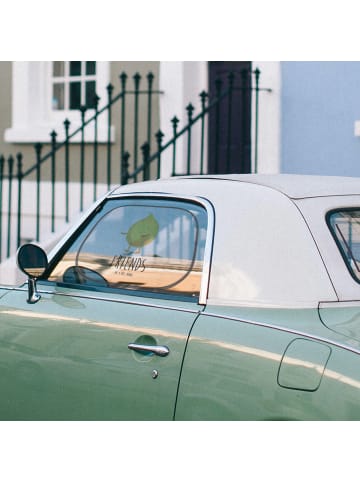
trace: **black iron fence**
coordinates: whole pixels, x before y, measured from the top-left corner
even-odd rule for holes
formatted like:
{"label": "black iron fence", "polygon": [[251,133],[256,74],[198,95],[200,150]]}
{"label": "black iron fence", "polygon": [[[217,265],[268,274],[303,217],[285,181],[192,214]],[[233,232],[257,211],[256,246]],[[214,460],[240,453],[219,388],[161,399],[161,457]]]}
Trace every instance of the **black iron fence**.
{"label": "black iron fence", "polygon": [[[138,73],[133,78],[133,88],[129,90],[127,74],[123,73],[120,77],[121,88],[117,96],[113,95],[114,86],[110,84],[107,88],[108,99],[106,105],[99,110],[99,96],[95,97],[95,112],[86,119],[86,107],[80,108],[81,126],[71,132],[69,119],[64,121],[64,141],[57,142],[58,132],[51,132],[48,150],[44,153],[44,145],[40,143],[34,144],[35,162],[29,168],[23,169],[24,159],[21,153],[7,157],[0,155],[0,261],[11,256],[26,237],[39,241],[41,232],[54,233],[60,210],[62,222],[69,223],[72,212],[82,212],[85,206],[98,197],[100,183],[107,191],[115,184],[124,184],[160,177],[164,155],[167,154],[167,161],[170,175],[174,176],[184,174],[202,174],[208,171],[206,153],[208,148],[207,125],[209,114],[215,112],[215,131],[221,129],[220,119],[217,113],[222,102],[231,101],[234,89],[233,74],[229,74],[227,82],[217,81],[216,94],[211,97],[204,91],[200,93],[200,110],[196,115],[194,106],[190,103],[186,108],[186,119],[183,127],[179,128],[180,121],[176,116],[171,119],[171,138],[164,142],[164,134],[159,130],[153,135],[153,108],[154,96],[162,93],[153,88],[154,77],[152,73],[147,74],[145,89],[140,88],[143,80]],[[255,117],[254,122],[254,156],[253,171],[257,173],[258,117],[259,93],[263,90],[271,90],[260,88],[260,71],[257,69],[242,75],[246,82],[240,89],[250,89],[253,95]],[[33,236],[23,235],[24,213],[29,209],[29,200],[24,194],[24,180],[33,179],[31,197],[34,232]],[[113,155],[112,126],[115,103],[120,105],[120,132],[118,160],[118,169],[114,169],[116,162]],[[98,124],[100,115],[106,116],[107,141],[100,146],[98,138]],[[74,204],[74,196],[70,188],[73,181],[71,170],[75,164],[78,169],[76,186],[78,199],[77,207],[70,210],[70,201]],[[85,130],[88,125],[93,125],[93,139],[90,145],[85,140]],[[127,109],[126,102],[132,97],[132,107],[133,113],[131,125],[127,122]],[[146,117],[146,142],[140,143],[140,125]],[[126,129],[132,129],[132,148],[125,145]],[[183,147],[181,168],[179,168],[178,144],[181,140]],[[46,210],[49,229],[43,229],[44,217],[44,210]],[[47,170],[46,179],[48,190],[43,190],[45,165]],[[232,142],[231,135],[232,129],[229,125],[228,153]],[[91,199],[85,197],[85,186],[88,194],[90,184],[92,188]],[[197,152],[194,152],[194,133],[196,133]],[[140,107],[140,99],[145,100],[145,106]],[[115,179],[114,172],[119,172],[119,177]],[[248,78],[254,79],[249,83]],[[73,144],[77,135],[77,142]],[[60,195],[56,191],[61,189]]]}
{"label": "black iron fence", "polygon": [[[212,144],[215,152],[215,166],[219,164],[218,134],[223,128],[220,116],[220,108],[222,103],[228,103],[229,107],[227,111],[228,115],[225,137],[226,137],[225,156],[222,173],[228,173],[231,159],[231,148],[234,132],[231,115],[231,102],[235,90],[248,91],[253,92],[254,112],[254,149],[253,164],[249,172],[257,173],[258,169],[259,106],[259,95],[261,91],[271,92],[271,89],[260,87],[260,69],[241,72],[242,86],[234,87],[234,73],[230,72],[226,83],[219,79],[216,83],[216,94],[209,98],[209,93],[204,91],[199,94],[200,100],[200,112],[195,115],[195,108],[191,103],[186,106],[187,118],[184,127],[178,130],[179,120],[175,115],[171,120],[172,130],[172,136],[167,142],[163,142],[164,135],[160,130],[154,134],[156,141],[152,150],[149,142],[145,142],[141,147],[142,153],[142,162],[138,167],[136,162],[131,169],[130,161],[131,155],[126,151],[123,156],[122,163],[122,173],[121,184],[143,180],[148,180],[152,177],[160,178],[162,166],[163,154],[171,150],[171,176],[202,174],[206,173],[208,167],[206,151]],[[177,164],[178,155],[177,146],[179,140],[186,138],[186,159],[180,172]],[[214,133],[215,143],[207,137],[207,123],[210,112],[214,112]],[[199,139],[195,153],[192,140],[196,126]],[[155,167],[151,176],[150,166]],[[198,160],[194,171],[194,159]]]}

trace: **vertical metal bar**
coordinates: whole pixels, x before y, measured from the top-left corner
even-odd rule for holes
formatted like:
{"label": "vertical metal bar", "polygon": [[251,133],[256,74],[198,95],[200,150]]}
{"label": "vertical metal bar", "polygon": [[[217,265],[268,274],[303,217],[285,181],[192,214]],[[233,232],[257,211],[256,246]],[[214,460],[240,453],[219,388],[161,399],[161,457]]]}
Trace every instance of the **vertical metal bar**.
{"label": "vertical metal bar", "polygon": [[7,234],[7,258],[10,258],[11,234],[11,222],[12,192],[12,188],[13,170],[14,160],[13,156],[9,155],[11,156],[8,159],[8,213]]}
{"label": "vertical metal bar", "polygon": [[176,150],[177,130],[177,126],[179,122],[179,119],[175,116],[174,116],[171,121],[173,125],[173,144],[172,163],[172,176],[175,176],[176,174]]}
{"label": "vertical metal bar", "polygon": [[41,151],[43,146],[41,143],[37,143],[34,147],[36,152],[36,206],[36,241],[39,241],[40,237],[40,193],[41,171]]}
{"label": "vertical metal bar", "polygon": [[64,122],[65,130],[65,220],[68,224],[69,220],[69,130],[70,122],[67,118]]}
{"label": "vertical metal bar", "polygon": [[200,174],[204,174],[204,156],[205,134],[205,117],[206,99],[209,95],[204,91],[203,90],[200,94],[201,102],[201,135],[200,156]]}
{"label": "vertical metal bar", "polygon": [[153,86],[153,82],[154,76],[152,72],[148,72],[150,73],[147,75],[148,85],[148,127],[147,138],[147,142],[149,145],[149,151],[151,148],[151,141],[152,121],[152,97],[153,89],[152,91]]}
{"label": "vertical metal bar", "polygon": [[22,205],[22,159],[23,157],[21,153],[18,153],[16,157],[17,159],[17,167],[18,189],[18,198],[17,219],[17,247],[18,249],[21,243],[21,226],[22,208],[21,203]]}
{"label": "vertical metal bar", "polygon": [[215,124],[215,171],[216,175],[218,173],[219,163],[219,157],[220,139],[219,141],[220,133],[220,95],[222,83],[221,79],[217,79],[215,82],[216,94],[216,99]]}
{"label": "vertical metal bar", "polygon": [[85,165],[84,167],[85,159],[85,125],[84,127],[85,118],[86,106],[82,106],[80,107],[81,119],[81,132],[80,155],[80,212],[84,211],[83,210],[84,202],[84,175]]}
{"label": "vertical metal bar", "polygon": [[111,83],[107,86],[108,96],[108,119],[107,140],[107,184],[108,190],[110,190],[111,180],[111,122],[111,118],[112,110],[111,112],[112,104],[112,96],[113,88],[114,88]]}
{"label": "vertical metal bar", "polygon": [[159,179],[161,176],[161,157],[162,143],[162,139],[164,136],[160,129],[156,134],[157,146],[157,178]]}
{"label": "vertical metal bar", "polygon": [[143,180],[149,180],[149,161],[150,147],[148,143],[146,142],[141,146],[143,157]]}
{"label": "vertical metal bar", "polygon": [[187,175],[189,175],[191,170],[191,138],[192,120],[192,116],[194,109],[193,105],[190,102],[186,108],[188,115],[188,133],[187,154]]}
{"label": "vertical metal bar", "polygon": [[56,166],[56,141],[57,133],[53,130],[50,135],[51,135],[51,143],[52,147],[51,152],[51,232],[55,232],[55,200]]}
{"label": "vertical metal bar", "polygon": [[257,67],[254,72],[255,76],[255,143],[254,164],[254,172],[257,173],[258,171],[258,123],[259,101],[259,85],[260,71]]}
{"label": "vertical metal bar", "polygon": [[130,155],[126,150],[122,159],[122,163],[121,176],[122,176],[121,180],[121,184],[124,185],[128,184],[129,174],[129,161]]}
{"label": "vertical metal bar", "polygon": [[226,173],[230,173],[231,159],[231,148],[232,126],[232,99],[233,89],[234,73],[230,72],[228,77],[229,83],[228,105],[228,109],[227,132],[227,137],[226,160]]}
{"label": "vertical metal bar", "polygon": [[127,75],[124,71],[120,76],[121,86],[121,129],[120,150],[120,156],[121,162],[124,157],[125,149],[125,124],[126,102],[126,85]]}
{"label": "vertical metal bar", "polygon": [[1,155],[0,158],[0,263],[2,260],[2,232],[3,234],[2,225],[2,221],[3,201],[3,183],[4,175],[3,177],[5,159],[3,155]]}
{"label": "vertical metal bar", "polygon": [[[133,78],[134,80],[135,93],[134,94],[134,149],[133,153],[134,161],[134,170],[136,170],[138,165],[138,140],[139,118],[139,89],[141,77],[139,73],[136,73]],[[137,180],[137,175],[135,175],[135,183]]]}
{"label": "vertical metal bar", "polygon": [[98,111],[98,107],[100,98],[95,94],[94,102],[95,104],[95,109],[94,132],[94,142],[93,149],[94,147],[93,169],[93,201],[95,201],[97,197],[98,167],[98,115],[99,115]]}

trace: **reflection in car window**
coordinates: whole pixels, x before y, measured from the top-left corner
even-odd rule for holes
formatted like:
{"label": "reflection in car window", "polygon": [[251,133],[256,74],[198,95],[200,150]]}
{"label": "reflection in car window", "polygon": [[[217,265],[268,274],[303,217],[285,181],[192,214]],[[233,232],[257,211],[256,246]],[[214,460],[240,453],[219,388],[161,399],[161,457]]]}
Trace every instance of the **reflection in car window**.
{"label": "reflection in car window", "polygon": [[143,290],[164,293],[174,293],[187,296],[198,297],[200,289],[207,224],[206,210],[200,205],[180,201],[160,199],[145,199],[120,199],[108,200],[100,211],[83,230],[52,270],[48,279],[57,282],[134,290]]}
{"label": "reflection in car window", "polygon": [[335,211],[328,214],[328,223],[337,244],[352,276],[360,283],[360,209],[344,209]]}

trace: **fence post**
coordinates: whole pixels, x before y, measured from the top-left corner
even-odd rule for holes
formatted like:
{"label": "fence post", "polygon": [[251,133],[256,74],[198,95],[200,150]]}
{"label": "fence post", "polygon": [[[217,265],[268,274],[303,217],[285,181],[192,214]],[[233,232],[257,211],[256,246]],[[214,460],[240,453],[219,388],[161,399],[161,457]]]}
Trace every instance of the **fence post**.
{"label": "fence post", "polygon": [[98,97],[95,93],[94,99],[95,109],[94,132],[94,148],[93,171],[93,201],[95,201],[97,197],[97,188],[98,166],[98,117],[99,113],[98,112],[98,108],[100,97]]}
{"label": "fence post", "polygon": [[51,144],[52,148],[51,153],[51,231],[54,232],[55,230],[55,192],[56,172],[55,168],[56,160],[55,154],[56,152],[56,141],[57,133],[53,130],[50,135],[51,137]]}
{"label": "fence post", "polygon": [[149,180],[149,160],[150,148],[149,143],[145,142],[141,147],[143,156],[143,167],[144,165],[143,172],[143,180]]}
{"label": "fence post", "polygon": [[111,180],[111,120],[112,120],[111,116],[112,112],[111,113],[112,99],[112,93],[114,88],[112,84],[107,85],[108,99],[108,119],[107,140],[107,182],[108,190],[110,190]]}
{"label": "fence post", "polygon": [[177,126],[179,122],[179,120],[175,115],[171,120],[171,121],[173,125],[173,147],[172,166],[172,176],[175,176],[176,174],[176,150],[177,130]]}
{"label": "fence post", "polygon": [[36,143],[34,147],[35,148],[36,156],[36,191],[37,195],[36,208],[36,241],[39,242],[40,236],[40,192],[41,170],[41,152],[43,145],[40,143]]}
{"label": "fence post", "polygon": [[84,211],[83,210],[84,192],[84,172],[85,152],[85,138],[84,140],[85,130],[84,124],[85,120],[85,114],[87,109],[85,105],[80,107],[81,119],[81,136],[80,159],[80,212]]}
{"label": "fence post", "polygon": [[17,220],[17,247],[18,249],[21,243],[21,220],[22,210],[21,206],[22,196],[22,159],[23,157],[21,153],[18,153],[16,157],[17,157],[17,168],[18,190],[18,199]]}
{"label": "fence post", "polygon": [[148,127],[147,142],[149,145],[149,149],[151,149],[151,129],[152,125],[151,121],[152,117],[152,89],[154,76],[152,72],[149,72],[147,76],[148,84]]}
{"label": "fence post", "polygon": [[64,122],[65,132],[65,220],[68,224],[69,220],[69,131],[70,121],[66,118]]}
{"label": "fence post", "polygon": [[[135,96],[134,101],[134,149],[133,153],[134,161],[134,171],[136,171],[138,164],[138,140],[139,118],[139,89],[141,78],[140,74],[136,73],[133,77],[134,81],[134,91],[135,89],[134,96]],[[137,175],[135,175],[134,181],[137,182]]]}
{"label": "fence post", "polygon": [[157,144],[158,155],[157,156],[157,176],[158,180],[160,178],[161,170],[161,153],[162,145],[161,147],[162,141],[163,136],[164,138],[164,134],[163,134],[160,129],[155,135],[156,136]]}
{"label": "fence post", "polygon": [[187,157],[187,172],[188,176],[190,174],[191,158],[191,139],[192,119],[192,115],[194,110],[194,106],[190,103],[186,108],[186,109],[188,113],[188,136]]}
{"label": "fence post", "polygon": [[12,185],[13,171],[14,159],[12,155],[8,158],[8,213],[7,234],[7,258],[11,257],[10,256],[11,232],[11,217],[12,195]]}
{"label": "fence post", "polygon": [[205,131],[205,118],[206,100],[208,96],[208,94],[204,91],[203,90],[200,94],[201,102],[201,138],[200,159],[200,174],[203,174],[204,170],[203,168],[204,166],[204,153]]}
{"label": "fence post", "polygon": [[124,72],[120,75],[121,87],[121,131],[120,148],[120,152],[121,160],[123,159],[125,151],[125,120],[126,98],[126,88],[127,74]]}
{"label": "fence post", "polygon": [[130,155],[126,150],[122,158],[121,169],[121,184],[124,185],[128,184],[129,174],[129,159]]}

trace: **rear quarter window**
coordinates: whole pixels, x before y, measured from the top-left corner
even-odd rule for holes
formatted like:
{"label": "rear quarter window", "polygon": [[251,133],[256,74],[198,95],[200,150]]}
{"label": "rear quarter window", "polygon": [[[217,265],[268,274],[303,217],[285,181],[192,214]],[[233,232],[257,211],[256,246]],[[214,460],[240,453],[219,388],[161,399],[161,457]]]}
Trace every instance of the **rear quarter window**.
{"label": "rear quarter window", "polygon": [[360,283],[360,208],[351,208],[347,209],[334,210],[328,213],[326,217],[327,223],[349,271],[355,280]]}

